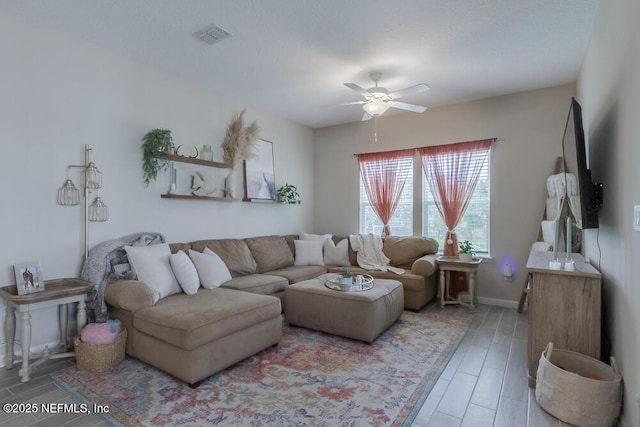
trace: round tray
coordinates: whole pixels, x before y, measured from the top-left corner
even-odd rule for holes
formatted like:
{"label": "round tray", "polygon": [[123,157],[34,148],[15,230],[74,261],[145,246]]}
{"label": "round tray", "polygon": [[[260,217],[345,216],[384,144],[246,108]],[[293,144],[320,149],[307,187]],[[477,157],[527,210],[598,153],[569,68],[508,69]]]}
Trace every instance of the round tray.
{"label": "round tray", "polygon": [[[351,277],[351,283],[344,283],[340,280],[344,278],[340,274],[334,273],[336,274],[328,274],[325,283],[326,287],[333,290],[347,292],[353,292],[366,291],[372,288],[374,284],[374,279],[371,275],[363,274],[356,275]],[[358,279],[361,275],[362,279]]]}

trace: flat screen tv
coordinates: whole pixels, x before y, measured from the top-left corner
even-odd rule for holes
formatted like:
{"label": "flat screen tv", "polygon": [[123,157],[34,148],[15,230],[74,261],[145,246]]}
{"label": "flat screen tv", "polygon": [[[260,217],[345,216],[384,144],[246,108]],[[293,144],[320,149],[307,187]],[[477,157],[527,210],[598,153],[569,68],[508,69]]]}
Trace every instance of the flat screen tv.
{"label": "flat screen tv", "polygon": [[593,183],[591,175],[591,171],[587,162],[587,150],[583,126],[581,105],[573,98],[572,99],[568,117],[562,142],[565,171],[573,174],[577,177],[580,206],[580,218],[577,217],[579,213],[574,213],[579,227],[586,229],[598,228],[599,224],[598,219],[598,213],[597,209],[602,205],[602,191],[603,187],[602,183]]}

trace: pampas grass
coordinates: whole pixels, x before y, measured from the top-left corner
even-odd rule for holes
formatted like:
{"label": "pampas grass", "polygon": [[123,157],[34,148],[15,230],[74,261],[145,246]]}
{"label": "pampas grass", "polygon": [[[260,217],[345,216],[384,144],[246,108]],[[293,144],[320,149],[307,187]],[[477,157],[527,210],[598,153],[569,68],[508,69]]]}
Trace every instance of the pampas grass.
{"label": "pampas grass", "polygon": [[244,126],[244,116],[245,110],[242,111],[235,115],[229,124],[222,144],[224,161],[231,164],[233,169],[242,161],[255,156],[254,150],[257,144],[257,139],[260,129],[255,120],[247,127]]}

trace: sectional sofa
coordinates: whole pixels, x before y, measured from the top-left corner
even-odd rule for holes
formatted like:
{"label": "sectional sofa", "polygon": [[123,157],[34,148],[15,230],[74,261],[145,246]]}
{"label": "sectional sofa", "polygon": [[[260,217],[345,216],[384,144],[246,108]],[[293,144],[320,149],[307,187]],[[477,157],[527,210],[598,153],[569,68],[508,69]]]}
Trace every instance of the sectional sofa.
{"label": "sectional sofa", "polygon": [[[196,385],[203,379],[237,362],[277,343],[280,338],[285,289],[291,284],[317,277],[328,272],[339,272],[348,268],[353,274],[366,273],[378,278],[399,280],[403,284],[405,309],[419,310],[436,295],[436,258],[438,244],[433,239],[421,237],[388,237],[383,240],[383,251],[393,266],[407,269],[404,274],[364,270],[357,266],[357,256],[350,246],[341,265],[302,265],[310,262],[299,262],[302,255],[301,250],[296,254],[298,235],[266,236],[241,239],[216,239],[170,244],[171,253],[192,251],[203,252],[207,247],[220,257],[233,277],[219,287],[211,289],[199,288],[196,294],[175,293],[154,303],[153,293],[146,284],[136,280],[121,280],[108,284],[105,291],[105,300],[111,317],[119,319],[128,330],[126,353],[161,369],[192,385]],[[332,236],[332,244],[344,247],[349,236]]]}

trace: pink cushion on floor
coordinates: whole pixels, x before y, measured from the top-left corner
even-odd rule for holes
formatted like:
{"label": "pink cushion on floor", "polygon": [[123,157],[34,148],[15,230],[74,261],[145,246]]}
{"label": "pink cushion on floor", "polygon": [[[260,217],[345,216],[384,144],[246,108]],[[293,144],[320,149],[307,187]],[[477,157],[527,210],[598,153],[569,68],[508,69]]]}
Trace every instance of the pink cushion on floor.
{"label": "pink cushion on floor", "polygon": [[81,341],[92,344],[109,344],[113,342],[118,334],[111,332],[110,324],[104,323],[92,323],[87,325],[82,329],[81,334]]}

